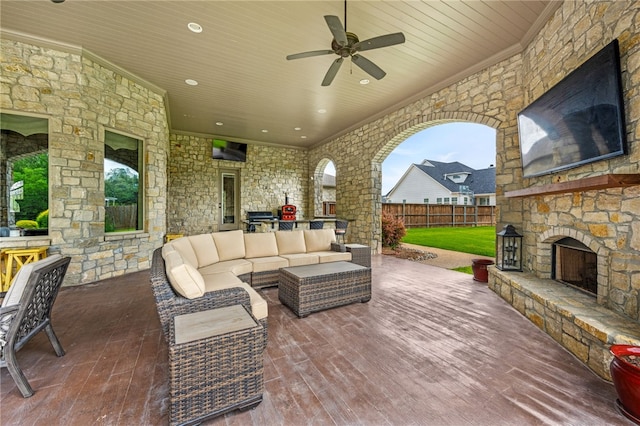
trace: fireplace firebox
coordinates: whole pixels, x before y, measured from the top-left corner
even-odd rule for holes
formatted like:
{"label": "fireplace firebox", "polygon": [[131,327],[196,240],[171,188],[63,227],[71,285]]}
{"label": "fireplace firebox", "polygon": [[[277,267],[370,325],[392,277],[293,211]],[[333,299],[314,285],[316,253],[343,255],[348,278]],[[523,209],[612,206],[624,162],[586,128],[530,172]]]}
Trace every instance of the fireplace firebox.
{"label": "fireplace firebox", "polygon": [[566,237],[554,243],[552,250],[552,278],[557,281],[570,285],[593,295],[597,295],[597,254],[580,242],[572,238]]}

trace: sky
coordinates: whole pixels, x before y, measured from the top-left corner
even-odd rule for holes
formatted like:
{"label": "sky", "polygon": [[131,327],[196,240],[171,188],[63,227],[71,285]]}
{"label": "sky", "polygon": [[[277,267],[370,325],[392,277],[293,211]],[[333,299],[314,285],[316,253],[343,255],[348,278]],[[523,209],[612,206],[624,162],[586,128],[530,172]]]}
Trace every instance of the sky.
{"label": "sky", "polygon": [[[408,138],[397,147],[384,161],[382,167],[382,195],[386,195],[404,174],[412,164],[420,164],[424,159],[443,162],[453,162],[457,161],[475,169],[482,169],[496,164],[496,137],[494,128],[478,124],[457,122],[439,125],[426,129]],[[335,176],[336,172],[333,163],[330,162],[324,172]]]}

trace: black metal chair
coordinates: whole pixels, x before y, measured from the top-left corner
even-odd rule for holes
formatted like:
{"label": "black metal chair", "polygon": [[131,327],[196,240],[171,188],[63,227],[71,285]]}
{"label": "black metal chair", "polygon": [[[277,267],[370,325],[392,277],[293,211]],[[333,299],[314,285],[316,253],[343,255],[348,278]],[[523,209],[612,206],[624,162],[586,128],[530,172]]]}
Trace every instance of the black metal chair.
{"label": "black metal chair", "polygon": [[65,353],[51,325],[51,311],[69,264],[70,257],[62,258],[59,254],[35,262],[24,265],[17,273],[0,307],[0,367],[6,367],[24,398],[32,396],[34,392],[19,366],[16,357],[16,352],[22,348],[29,340],[41,331],[45,332],[51,343],[57,356],[62,357]]}
{"label": "black metal chair", "polygon": [[285,231],[289,231],[293,230],[294,222],[292,221],[279,221],[278,224],[278,230]]}
{"label": "black metal chair", "polygon": [[344,220],[337,219],[335,223],[335,227],[336,241],[340,241],[341,238],[343,245],[345,242],[345,233],[346,235],[348,225],[348,221]]}
{"label": "black metal chair", "polygon": [[309,221],[309,229],[323,229],[324,221],[319,220]]}

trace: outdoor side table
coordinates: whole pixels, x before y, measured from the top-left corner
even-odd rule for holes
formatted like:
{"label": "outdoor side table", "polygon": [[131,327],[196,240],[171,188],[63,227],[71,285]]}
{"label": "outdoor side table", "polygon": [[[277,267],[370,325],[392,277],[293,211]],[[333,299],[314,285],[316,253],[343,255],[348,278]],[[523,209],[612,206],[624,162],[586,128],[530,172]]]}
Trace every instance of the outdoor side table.
{"label": "outdoor side table", "polygon": [[369,246],[358,244],[345,244],[346,251],[352,253],[352,258],[351,262],[367,267],[371,267],[371,249]]}
{"label": "outdoor side table", "polygon": [[16,274],[20,268],[26,264],[46,258],[48,247],[33,247],[31,248],[26,248],[6,249],[2,250],[1,255],[2,261],[4,265],[4,269],[0,286],[2,292],[6,292],[10,286],[15,271]]}
{"label": "outdoor side table", "polygon": [[249,312],[241,305],[226,307],[177,316],[173,320],[173,325],[170,329],[169,360],[170,386],[170,424],[197,424],[204,420],[237,409],[249,408],[261,403],[264,386],[263,371],[263,328]]}
{"label": "outdoor side table", "polygon": [[181,233],[170,233],[165,235],[165,243],[167,243],[173,240],[183,237],[183,234]]}

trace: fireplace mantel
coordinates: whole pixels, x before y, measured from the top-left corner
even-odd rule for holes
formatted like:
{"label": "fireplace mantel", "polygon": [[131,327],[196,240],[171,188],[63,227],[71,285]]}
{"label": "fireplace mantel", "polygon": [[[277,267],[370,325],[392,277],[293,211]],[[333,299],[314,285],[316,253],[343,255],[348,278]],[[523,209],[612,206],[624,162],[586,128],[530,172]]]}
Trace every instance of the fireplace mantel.
{"label": "fireplace mantel", "polygon": [[566,193],[600,189],[622,187],[640,185],[640,174],[608,174],[599,176],[588,177],[572,181],[554,183],[545,185],[531,187],[523,189],[510,191],[505,192],[505,197],[509,198]]}

